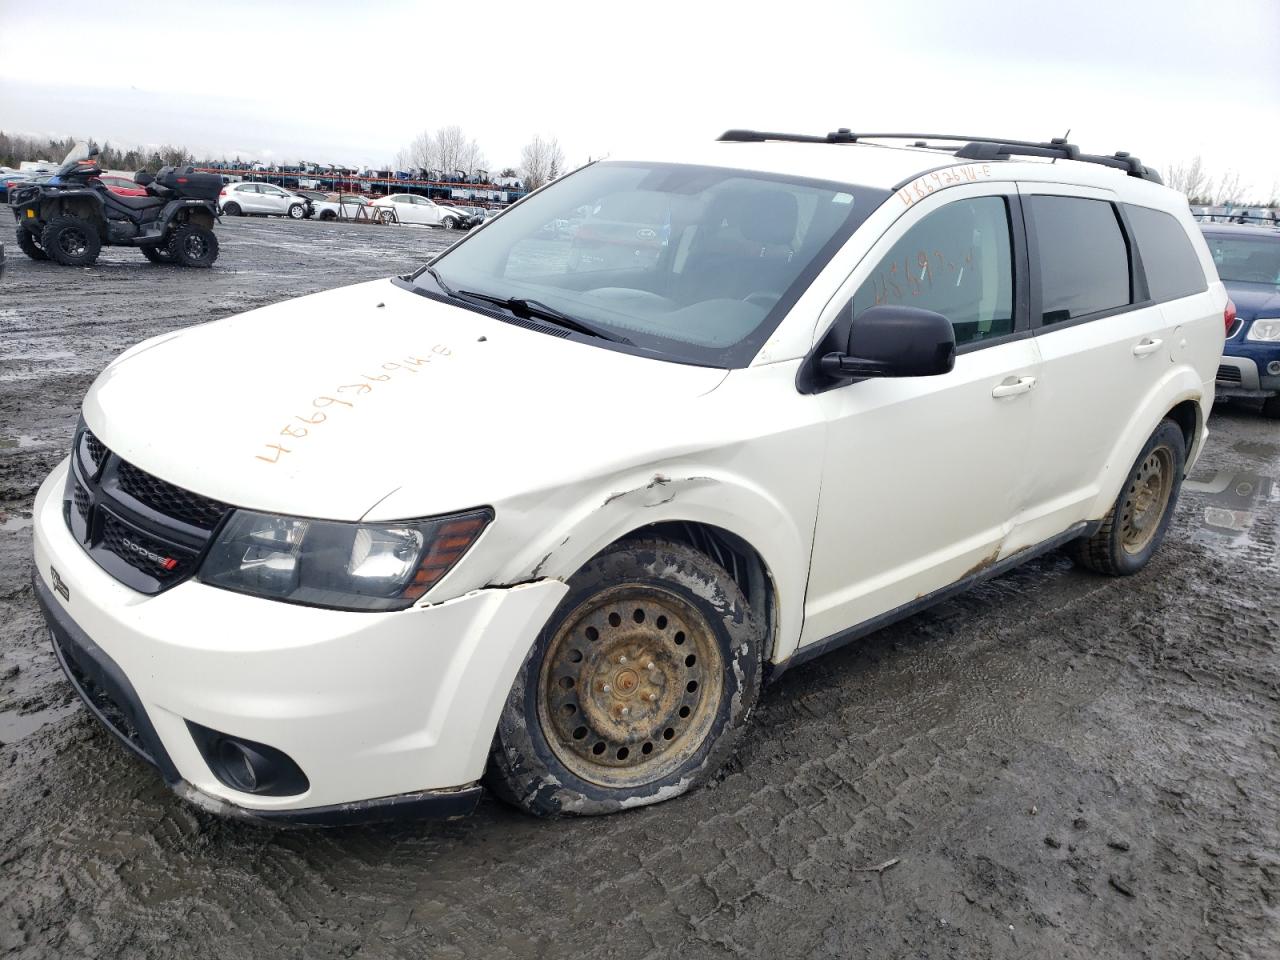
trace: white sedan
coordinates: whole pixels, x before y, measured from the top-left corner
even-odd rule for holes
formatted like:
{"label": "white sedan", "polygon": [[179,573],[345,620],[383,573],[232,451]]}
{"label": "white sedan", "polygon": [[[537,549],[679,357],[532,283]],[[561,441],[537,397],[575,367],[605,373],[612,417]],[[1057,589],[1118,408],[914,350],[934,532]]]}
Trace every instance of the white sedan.
{"label": "white sedan", "polygon": [[454,208],[442,206],[424,197],[404,194],[393,194],[373,201],[372,206],[389,211],[384,217],[388,220],[392,219],[390,211],[394,212],[395,220],[401,223],[419,224],[455,230],[460,224],[462,218]]}

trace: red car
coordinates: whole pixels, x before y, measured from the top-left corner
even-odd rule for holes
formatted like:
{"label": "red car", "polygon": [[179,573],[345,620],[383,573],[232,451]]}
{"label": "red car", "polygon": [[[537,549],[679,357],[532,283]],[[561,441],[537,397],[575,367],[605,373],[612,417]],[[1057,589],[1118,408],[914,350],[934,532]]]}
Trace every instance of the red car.
{"label": "red car", "polygon": [[143,197],[148,195],[146,190],[130,179],[124,177],[112,175],[99,176],[99,180],[112,192],[122,196]]}

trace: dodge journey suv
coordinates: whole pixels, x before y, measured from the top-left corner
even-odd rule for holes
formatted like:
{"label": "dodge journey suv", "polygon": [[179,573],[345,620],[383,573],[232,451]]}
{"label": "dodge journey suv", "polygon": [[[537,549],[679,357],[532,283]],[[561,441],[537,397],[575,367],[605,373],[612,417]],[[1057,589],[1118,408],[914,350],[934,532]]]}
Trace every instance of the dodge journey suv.
{"label": "dodge journey suv", "polygon": [[[1162,543],[1184,478],[1204,443],[1229,302],[1185,201],[1130,155],[1091,156],[1064,142],[1033,143],[912,135],[859,135],[843,130],[817,137],[735,131],[688,153],[595,162],[533,193],[411,274],[309,296],[147,340],[116,358],[89,389],[72,450],[39,490],[35,523],[36,590],[67,676],[95,716],[182,796],[218,814],[309,823],[469,812],[484,787],[533,814],[599,814],[673,798],[709,779],[734,748],[767,678],[1057,546],[1100,575],[1136,574]],[[581,209],[627,212],[590,220]]]}

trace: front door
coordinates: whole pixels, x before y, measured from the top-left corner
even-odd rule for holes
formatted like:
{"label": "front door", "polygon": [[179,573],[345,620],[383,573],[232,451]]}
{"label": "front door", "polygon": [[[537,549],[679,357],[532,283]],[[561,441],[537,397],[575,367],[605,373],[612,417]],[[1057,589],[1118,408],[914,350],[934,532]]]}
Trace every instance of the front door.
{"label": "front door", "polygon": [[1028,498],[1028,449],[1032,434],[1031,398],[1040,372],[1040,355],[1026,328],[1023,258],[1023,235],[1014,185],[987,184],[943,189],[910,207],[877,244],[852,276],[854,317],[872,305],[899,304],[934,310],[953,320],[959,352],[954,370],[936,377],[864,380],[818,394],[827,426],[827,442],[801,645],[818,641],[900,607],[995,563]]}

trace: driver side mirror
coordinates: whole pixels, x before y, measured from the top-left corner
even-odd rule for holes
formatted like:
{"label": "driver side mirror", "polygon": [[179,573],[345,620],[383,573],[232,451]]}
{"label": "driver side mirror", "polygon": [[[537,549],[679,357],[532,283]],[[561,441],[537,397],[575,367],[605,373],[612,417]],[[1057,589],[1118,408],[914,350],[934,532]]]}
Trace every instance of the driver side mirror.
{"label": "driver side mirror", "polygon": [[[841,381],[878,377],[913,377],[943,375],[954,368],[956,352],[954,328],[949,320],[939,313],[914,307],[886,305],[871,307],[854,317],[842,317],[833,328],[826,352],[819,357],[818,365],[824,376]],[[851,303],[844,309],[851,315]]]}

